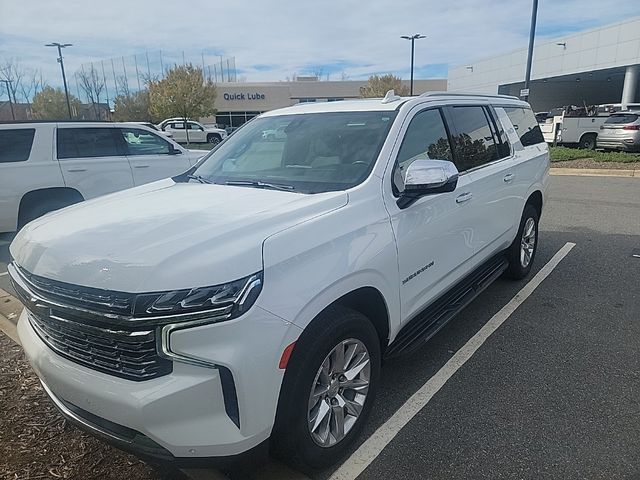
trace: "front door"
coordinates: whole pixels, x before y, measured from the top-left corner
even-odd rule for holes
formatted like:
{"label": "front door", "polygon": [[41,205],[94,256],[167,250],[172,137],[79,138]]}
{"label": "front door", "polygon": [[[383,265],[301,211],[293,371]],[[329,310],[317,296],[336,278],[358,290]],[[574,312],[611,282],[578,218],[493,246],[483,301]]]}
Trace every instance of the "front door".
{"label": "front door", "polygon": [[132,169],[134,182],[136,186],[183,173],[191,167],[188,155],[181,150],[177,150],[164,138],[150,131],[138,128],[126,128],[118,127],[117,131],[121,134],[126,154]]}
{"label": "front door", "polygon": [[397,244],[400,283],[399,287],[403,322],[410,320],[425,306],[468,272],[468,260],[473,256],[473,248],[470,241],[469,225],[473,216],[473,202],[468,197],[471,180],[470,175],[461,174],[455,191],[424,196],[406,208],[400,208],[397,204],[398,194],[404,190],[404,174],[407,168],[416,159],[426,159],[453,160],[450,138],[440,108],[432,108],[415,112],[401,134],[403,139],[397,152],[394,166],[389,179],[385,180],[383,189],[385,201],[390,217]]}

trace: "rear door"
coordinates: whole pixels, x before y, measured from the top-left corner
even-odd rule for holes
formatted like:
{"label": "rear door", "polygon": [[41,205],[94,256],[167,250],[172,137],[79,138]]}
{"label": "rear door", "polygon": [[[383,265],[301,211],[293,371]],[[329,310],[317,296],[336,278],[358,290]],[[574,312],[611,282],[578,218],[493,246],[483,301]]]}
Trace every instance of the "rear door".
{"label": "rear door", "polygon": [[513,170],[514,162],[510,146],[503,137],[505,133],[497,129],[490,106],[477,104],[453,106],[447,109],[453,124],[454,131],[453,138],[455,161],[459,171],[468,173],[471,178],[468,201],[474,214],[469,217],[468,231],[469,240],[473,249],[476,263],[483,261],[499,249],[509,244],[511,231],[514,224],[515,202],[512,185],[515,180],[515,174]]}
{"label": "rear door", "polygon": [[125,152],[131,166],[133,174],[133,181],[136,186],[177,175],[189,169],[191,165],[188,154],[181,149],[177,149],[174,145],[159,135],[145,129],[132,127],[116,127],[116,131],[120,134],[125,148]]}
{"label": "rear door", "polygon": [[180,143],[186,143],[186,135],[185,126],[184,122],[180,122],[176,121],[177,122],[170,122],[166,128],[165,126],[165,131],[170,132],[173,136],[173,140]]}
{"label": "rear door", "polygon": [[134,185],[132,172],[121,141],[117,136],[118,132],[113,125],[107,125],[96,127],[80,127],[69,125],[59,124],[56,133],[56,153],[64,179],[65,185],[79,191],[85,199],[99,196],[132,187]]}
{"label": "rear door", "polygon": [[194,122],[188,122],[189,132],[189,141],[195,143],[203,143],[207,141],[206,136],[206,132],[202,126]]}

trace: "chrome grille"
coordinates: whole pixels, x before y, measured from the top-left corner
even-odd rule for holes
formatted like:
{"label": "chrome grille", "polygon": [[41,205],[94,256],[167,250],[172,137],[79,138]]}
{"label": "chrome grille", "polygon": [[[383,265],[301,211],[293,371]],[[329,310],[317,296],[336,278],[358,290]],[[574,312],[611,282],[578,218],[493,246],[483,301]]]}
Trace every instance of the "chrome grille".
{"label": "chrome grille", "polygon": [[[29,311],[29,320],[38,336],[53,350],[60,355],[86,367],[116,376],[136,381],[149,380],[172,372],[172,362],[158,354],[157,328],[139,325],[129,322],[132,301],[126,299],[128,294],[106,292],[47,280],[31,275],[27,276],[22,269],[18,270],[14,265],[10,265],[9,270],[16,292]],[[127,309],[128,316],[123,315]]]}

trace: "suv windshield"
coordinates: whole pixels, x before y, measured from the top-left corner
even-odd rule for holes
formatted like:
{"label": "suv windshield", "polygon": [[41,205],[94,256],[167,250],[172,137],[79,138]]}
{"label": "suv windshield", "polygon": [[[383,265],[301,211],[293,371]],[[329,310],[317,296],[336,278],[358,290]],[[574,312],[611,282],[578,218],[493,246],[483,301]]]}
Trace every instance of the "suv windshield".
{"label": "suv windshield", "polygon": [[217,149],[207,156],[193,173],[192,178],[197,177],[211,183],[260,188],[276,188],[305,193],[316,193],[346,189],[361,183],[372,169],[388,131],[397,112],[370,111],[366,112],[352,112],[318,113],[276,116],[258,118],[246,124]]}

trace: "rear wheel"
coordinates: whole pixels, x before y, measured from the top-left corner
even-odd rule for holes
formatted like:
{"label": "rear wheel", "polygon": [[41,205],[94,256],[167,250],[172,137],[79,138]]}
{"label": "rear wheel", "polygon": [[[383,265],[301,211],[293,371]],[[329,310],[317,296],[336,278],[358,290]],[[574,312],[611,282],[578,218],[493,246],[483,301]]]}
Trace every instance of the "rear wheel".
{"label": "rear wheel", "polygon": [[220,143],[221,140],[219,136],[213,134],[209,134],[211,135],[208,135],[207,140],[208,143],[214,146]]}
{"label": "rear wheel", "polygon": [[595,134],[586,134],[581,137],[579,144],[579,148],[593,150],[596,148],[597,142],[597,135]]}
{"label": "rear wheel", "polygon": [[537,211],[531,204],[527,204],[524,210],[517,235],[507,252],[509,266],[505,273],[509,277],[515,279],[521,279],[527,276],[531,270],[537,249],[539,215]]}
{"label": "rear wheel", "polygon": [[336,462],[348,449],[357,436],[369,413],[377,388],[380,366],[380,342],[376,330],[368,319],[358,312],[338,306],[326,309],[303,334],[297,342],[289,363],[281,391],[276,421],[271,441],[273,453],[284,461],[304,470],[321,468]]}

